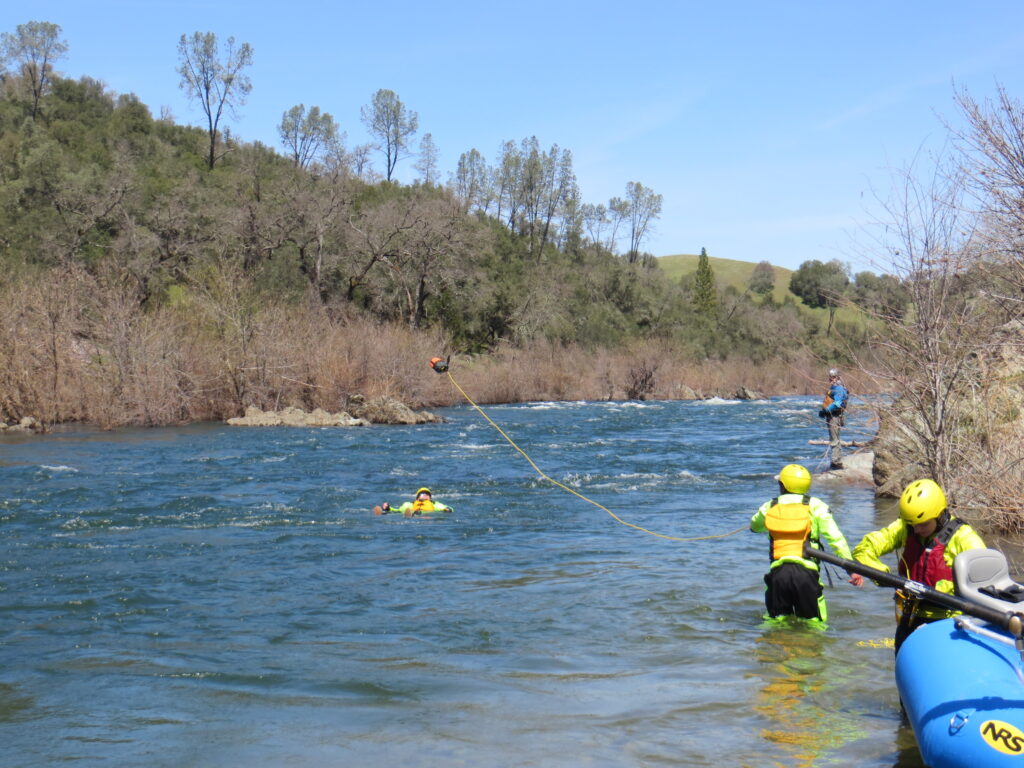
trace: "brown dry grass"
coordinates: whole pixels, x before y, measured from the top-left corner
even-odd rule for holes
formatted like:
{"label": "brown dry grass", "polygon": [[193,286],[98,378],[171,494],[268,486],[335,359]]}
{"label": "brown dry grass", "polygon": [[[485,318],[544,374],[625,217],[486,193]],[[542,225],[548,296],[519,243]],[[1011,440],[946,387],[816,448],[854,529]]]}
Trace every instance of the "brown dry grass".
{"label": "brown dry grass", "polygon": [[[167,424],[201,420],[219,420],[243,414],[245,407],[342,410],[351,395],[394,397],[417,409],[457,404],[463,398],[446,377],[430,371],[429,358],[449,352],[440,333],[372,322],[360,317],[331,315],[317,300],[293,305],[271,305],[227,276],[212,288],[191,293],[189,299],[155,311],[142,312],[129,293],[79,270],[63,269],[30,283],[0,288],[0,414],[7,422],[31,415],[46,424],[80,421],[103,426]],[[502,347],[487,356],[453,356],[451,374],[474,400],[481,403],[625,399],[631,386],[643,383],[641,395],[649,400],[688,397],[690,388],[700,394],[731,396],[740,386],[768,394],[815,393],[824,391],[823,364],[810,356],[787,364],[754,364],[744,360],[691,362],[672,343],[651,341],[620,350],[597,350],[540,342],[526,348]]]}

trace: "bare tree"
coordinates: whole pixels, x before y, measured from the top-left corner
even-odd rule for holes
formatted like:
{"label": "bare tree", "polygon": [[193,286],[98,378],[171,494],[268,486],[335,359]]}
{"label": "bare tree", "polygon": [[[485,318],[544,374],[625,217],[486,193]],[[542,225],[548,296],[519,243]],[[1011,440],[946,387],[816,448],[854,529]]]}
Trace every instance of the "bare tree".
{"label": "bare tree", "polygon": [[450,282],[461,257],[464,262],[469,246],[470,229],[458,201],[453,198],[418,194],[405,201],[392,199],[364,212],[358,220],[353,219],[350,224],[356,236],[352,242],[351,254],[357,259],[350,281],[349,300],[355,299],[356,289],[375,294],[374,301],[393,306],[400,304],[406,321],[411,328],[419,328],[425,316],[428,297]]}
{"label": "bare tree", "polygon": [[[965,476],[963,423],[974,409],[979,379],[979,362],[987,359],[997,344],[1004,321],[988,302],[979,300],[976,270],[971,270],[978,253],[974,219],[964,206],[965,176],[950,164],[937,164],[931,177],[923,180],[906,170],[891,201],[884,203],[887,221],[881,223],[876,248],[889,256],[894,271],[908,290],[914,309],[902,316],[885,317],[883,328],[873,345],[879,361],[872,371],[885,390],[898,392],[898,397],[891,405],[880,405],[884,430],[888,435],[884,450],[893,456],[889,464],[900,472],[931,476],[951,492],[960,487]],[[886,491],[898,493],[903,484],[914,477],[895,476]]]}
{"label": "bare tree", "polygon": [[177,71],[181,76],[180,87],[185,90],[190,99],[198,101],[206,117],[209,140],[209,148],[207,160],[208,168],[212,170],[218,157],[216,150],[219,125],[225,111],[233,114],[236,107],[243,104],[252,87],[249,77],[242,71],[253,63],[253,50],[247,42],[236,48],[235,37],[229,37],[221,60],[217,36],[211,32],[204,33],[195,32],[191,37],[181,36],[178,46],[180,63]]}
{"label": "bare tree", "polygon": [[372,283],[379,264],[389,259],[393,262],[399,259],[410,231],[417,226],[418,221],[412,207],[405,201],[390,199],[377,206],[362,212],[359,217],[350,216],[349,225],[353,233],[349,255],[350,261],[346,299],[351,302],[361,293],[374,294],[383,292],[382,288]]}
{"label": "bare tree", "polygon": [[370,155],[373,149],[373,144],[367,144],[358,145],[347,155],[353,174],[357,177],[367,181],[372,181],[377,174],[373,171]]}
{"label": "bare tree", "polygon": [[999,269],[990,270],[997,281],[1004,284],[996,298],[1017,316],[1024,312],[1024,197],[1024,105],[1014,100],[1000,86],[995,100],[978,103],[965,90],[957,93],[957,101],[967,119],[969,130],[954,134],[960,143],[965,170],[986,225],[984,232],[990,265]]}
{"label": "bare tree", "polygon": [[61,26],[47,22],[32,21],[17,26],[14,34],[4,32],[0,39],[0,59],[14,63],[28,87],[31,101],[31,115],[34,120],[39,113],[41,99],[49,86],[53,72],[53,63],[64,56],[68,49],[66,41],[59,39]]}
{"label": "bare tree", "polygon": [[362,108],[361,113],[362,120],[371,134],[378,142],[378,148],[384,152],[386,163],[385,175],[387,180],[391,180],[398,161],[410,154],[409,141],[418,129],[418,114],[408,109],[393,91],[386,89],[380,89],[373,95],[371,104]]}

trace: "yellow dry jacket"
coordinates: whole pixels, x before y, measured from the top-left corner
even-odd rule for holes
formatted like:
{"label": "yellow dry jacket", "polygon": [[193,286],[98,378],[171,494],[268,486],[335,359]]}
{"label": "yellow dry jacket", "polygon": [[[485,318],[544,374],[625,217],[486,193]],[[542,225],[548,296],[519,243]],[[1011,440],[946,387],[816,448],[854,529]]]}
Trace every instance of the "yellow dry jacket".
{"label": "yellow dry jacket", "polygon": [[[880,560],[881,556],[905,547],[908,535],[913,535],[911,529],[903,520],[898,518],[891,524],[879,530],[866,534],[853,551],[853,558],[859,562],[885,572],[891,572],[890,568]],[[968,524],[962,523],[944,545],[943,559],[951,569],[956,556],[966,550],[985,547],[983,540]],[[916,613],[927,618],[939,618],[952,616],[960,613],[922,602]],[[936,590],[949,594],[954,594],[955,590],[953,581],[946,579],[941,579],[931,586]],[[907,572],[909,573],[913,564],[908,562]]]}
{"label": "yellow dry jacket", "polygon": [[404,514],[408,513],[414,515],[429,514],[435,512],[451,512],[451,507],[431,499],[420,500],[419,498],[413,501],[403,503],[397,510]]}
{"label": "yellow dry jacket", "polygon": [[[825,503],[816,497],[786,493],[762,504],[751,520],[750,530],[757,533],[768,533],[772,541],[772,569],[784,562],[796,562],[811,570],[819,571],[818,561],[803,557],[803,542],[808,539],[813,547],[820,549],[820,540],[824,539],[839,558],[850,559],[851,555],[848,544]],[[774,520],[771,525],[778,531],[774,534],[769,531],[768,518],[770,511]],[[806,516],[801,520],[798,507],[806,509]],[[789,523],[778,523],[780,519]]]}

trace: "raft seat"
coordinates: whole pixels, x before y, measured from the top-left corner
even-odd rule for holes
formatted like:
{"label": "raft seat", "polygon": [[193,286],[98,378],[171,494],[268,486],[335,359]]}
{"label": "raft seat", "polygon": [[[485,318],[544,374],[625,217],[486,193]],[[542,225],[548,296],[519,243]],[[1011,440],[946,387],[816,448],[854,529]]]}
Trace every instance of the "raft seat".
{"label": "raft seat", "polygon": [[996,549],[968,549],[958,555],[954,562],[954,579],[957,594],[976,603],[1001,611],[1021,612],[1020,602],[1024,602],[1024,586],[1012,579],[1009,574],[1008,565],[1004,554]]}

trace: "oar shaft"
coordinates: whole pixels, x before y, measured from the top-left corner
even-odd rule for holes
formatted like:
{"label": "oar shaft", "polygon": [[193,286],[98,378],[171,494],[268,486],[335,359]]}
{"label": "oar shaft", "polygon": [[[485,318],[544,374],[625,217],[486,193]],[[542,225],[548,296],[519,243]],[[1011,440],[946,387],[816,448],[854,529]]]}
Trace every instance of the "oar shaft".
{"label": "oar shaft", "polygon": [[960,597],[939,591],[922,583],[876,569],[853,560],[847,560],[805,544],[804,551],[805,556],[833,564],[851,573],[856,573],[871,579],[885,586],[901,589],[919,598],[948,609],[955,610],[995,624],[1016,634],[1020,631],[1021,621],[1020,614],[1008,611],[1004,612],[990,607],[981,605]]}

